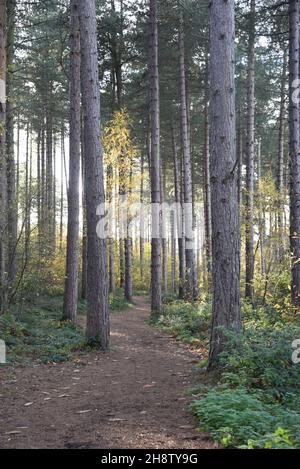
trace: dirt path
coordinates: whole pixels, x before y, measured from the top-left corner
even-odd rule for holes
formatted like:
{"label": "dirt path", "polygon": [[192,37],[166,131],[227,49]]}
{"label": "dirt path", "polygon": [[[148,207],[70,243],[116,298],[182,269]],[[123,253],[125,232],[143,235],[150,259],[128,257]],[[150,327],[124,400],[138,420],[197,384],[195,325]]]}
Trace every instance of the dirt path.
{"label": "dirt path", "polygon": [[1,389],[0,402],[0,448],[185,448],[211,448],[214,444],[204,435],[200,435],[196,430],[197,421],[187,411],[188,398],[185,394],[191,383],[191,369],[196,357],[182,345],[146,324],[149,308],[144,298],[136,298],[136,307],[131,310],[111,314],[112,342],[111,351],[107,356],[100,352],[94,352],[87,356],[67,363],[52,365],[41,365],[0,370]]}

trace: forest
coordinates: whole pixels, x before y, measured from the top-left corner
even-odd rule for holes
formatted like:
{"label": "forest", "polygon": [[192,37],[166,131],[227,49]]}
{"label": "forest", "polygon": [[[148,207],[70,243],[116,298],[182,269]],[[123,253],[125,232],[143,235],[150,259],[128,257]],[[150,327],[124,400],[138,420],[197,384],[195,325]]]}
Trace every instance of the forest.
{"label": "forest", "polygon": [[213,450],[300,449],[300,59],[300,0],[0,0],[0,449],[158,449]]}

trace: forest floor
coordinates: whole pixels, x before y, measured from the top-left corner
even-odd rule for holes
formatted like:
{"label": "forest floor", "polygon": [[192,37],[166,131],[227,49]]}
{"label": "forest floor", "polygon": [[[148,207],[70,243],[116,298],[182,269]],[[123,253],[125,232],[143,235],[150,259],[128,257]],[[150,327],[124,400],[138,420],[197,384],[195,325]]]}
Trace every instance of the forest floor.
{"label": "forest floor", "polygon": [[83,356],[74,357],[71,361],[58,364],[38,364],[0,368],[0,448],[99,448],[103,449],[124,448],[145,448],[149,449],[170,448],[212,448],[217,447],[208,436],[197,431],[197,421],[188,411],[189,398],[187,392],[194,379],[192,372],[193,364],[197,363],[199,358],[196,352],[190,350],[175,339],[151,327],[147,322],[149,315],[149,306],[145,298],[135,297],[135,307],[124,311],[114,312],[111,316],[111,351],[107,354],[95,351]]}

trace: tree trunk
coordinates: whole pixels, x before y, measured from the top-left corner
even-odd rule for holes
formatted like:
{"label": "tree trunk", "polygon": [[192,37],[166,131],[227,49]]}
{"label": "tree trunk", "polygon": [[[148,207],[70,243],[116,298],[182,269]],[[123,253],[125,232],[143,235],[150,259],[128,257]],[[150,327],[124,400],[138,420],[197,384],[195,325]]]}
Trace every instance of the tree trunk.
{"label": "tree trunk", "polygon": [[237,158],[238,156],[238,198],[239,202],[240,220],[242,219],[243,196],[243,131],[241,118],[241,114],[239,111],[239,119],[238,134],[238,138],[237,149],[238,153]]}
{"label": "tree trunk", "polygon": [[210,74],[211,132],[210,136],[211,158],[212,223],[213,254],[212,261],[213,285],[213,313],[209,361],[209,369],[214,365],[219,354],[223,349],[226,338],[220,326],[226,329],[232,328],[237,331],[241,330],[240,309],[240,242],[238,196],[236,157],[235,102],[235,39],[234,0],[212,0],[210,14],[210,47],[211,67]]}
{"label": "tree trunk", "polygon": [[145,224],[143,207],[144,201],[144,156],[142,153],[141,160],[141,175],[140,196],[141,211],[140,216],[140,274],[141,282],[144,283],[145,275],[144,271],[145,263],[144,247],[145,233]]}
{"label": "tree trunk", "polygon": [[7,181],[8,225],[8,297],[14,288],[17,272],[17,232],[18,216],[16,200],[16,185],[15,168],[14,145],[14,120],[13,97],[13,93],[12,74],[14,58],[14,46],[15,24],[15,18],[16,4],[15,0],[11,0],[7,5],[7,22],[8,26],[7,33],[7,69],[6,94],[8,98],[6,106],[6,138],[7,160]]}
{"label": "tree trunk", "polygon": [[185,50],[184,35],[184,27],[183,14],[181,13],[180,21],[179,40],[180,66],[180,83],[181,105],[181,130],[183,153],[184,179],[184,201],[185,223],[185,246],[186,270],[185,279],[186,277],[185,295],[186,299],[190,301],[197,298],[197,292],[194,284],[196,264],[195,263],[195,236],[193,220],[193,203],[192,186],[191,163],[190,147],[188,127],[187,101],[186,92]]}
{"label": "tree trunk", "polygon": [[168,289],[168,275],[167,254],[167,246],[166,223],[166,214],[164,209],[165,197],[165,176],[164,169],[162,163],[162,159],[160,159],[160,186],[162,210],[161,211],[161,232],[162,254],[162,290],[165,294]]}
{"label": "tree trunk", "polygon": [[7,276],[6,272],[7,252],[7,195],[6,146],[6,79],[6,0],[0,0],[0,314],[4,313],[7,307]]}
{"label": "tree trunk", "polygon": [[85,173],[84,166],[84,145],[81,145],[81,159],[82,181],[82,252],[81,275],[81,299],[86,300],[87,298],[87,227],[86,206],[85,183],[84,175]]}
{"label": "tree trunk", "polygon": [[160,127],[159,104],[159,82],[158,59],[158,37],[157,14],[157,0],[149,0],[150,10],[149,35],[149,74],[150,96],[150,111],[151,133],[151,147],[150,151],[151,157],[151,194],[152,216],[151,262],[151,307],[153,316],[160,313],[162,304],[161,299],[162,283],[161,260],[161,242],[159,230],[160,220],[160,206],[161,202],[160,195]]}
{"label": "tree trunk", "polygon": [[285,195],[284,172],[284,131],[285,125],[286,103],[286,98],[285,94],[286,88],[286,80],[287,58],[287,54],[285,49],[283,60],[283,66],[281,82],[281,92],[279,121],[278,136],[278,153],[277,176],[277,182],[276,186],[278,193],[278,237],[279,241],[278,258],[279,261],[282,261],[284,254],[286,246],[285,240],[284,225],[284,205]]}
{"label": "tree trunk", "polygon": [[[113,228],[113,223],[112,220],[109,228],[110,234],[108,241],[108,255],[109,263],[108,261],[109,269],[109,292],[114,294],[115,290],[115,276],[114,253],[114,246],[115,248],[114,239],[114,233],[112,232]],[[107,198],[109,206],[109,210],[112,210],[113,194],[113,181],[114,173],[112,165],[108,165],[107,170]]]}
{"label": "tree trunk", "polygon": [[[130,212],[128,209],[125,245],[125,292],[124,290],[125,297],[128,302],[132,302],[133,296],[133,288],[132,267],[132,254],[133,256],[132,249],[133,251],[132,232]],[[131,199],[132,193],[131,195],[132,179],[132,163],[130,162],[130,166],[129,170],[130,174],[129,179],[129,186],[128,195],[129,203],[131,203]]]}
{"label": "tree trunk", "polygon": [[[264,276],[266,273],[266,269],[265,246],[265,223],[264,208],[261,200],[261,196],[259,195],[258,207],[259,229],[259,240],[260,252],[261,270],[261,274]],[[260,185],[261,179],[261,139],[258,143],[257,156],[257,173],[258,185]]]}
{"label": "tree trunk", "polygon": [[70,126],[69,171],[68,211],[67,247],[66,269],[64,299],[63,310],[63,319],[76,323],[78,295],[78,269],[79,247],[79,206],[80,202],[79,193],[80,165],[80,135],[81,131],[80,112],[80,34],[78,12],[78,0],[71,0],[71,36],[70,59]]}
{"label": "tree trunk", "polygon": [[290,141],[289,145],[290,173],[290,235],[291,257],[292,264],[291,273],[291,291],[292,301],[295,306],[300,306],[300,212],[300,142],[299,119],[299,100],[294,98],[293,94],[299,85],[299,0],[290,0],[289,3],[289,94],[289,123]]}
{"label": "tree trunk", "polygon": [[[60,172],[61,170],[60,181],[60,231],[59,240],[60,252],[62,252],[63,244],[63,230],[64,224],[63,226],[64,212],[64,182],[63,184],[64,178],[64,172],[65,150],[65,135],[64,125],[62,121],[61,134],[61,167]],[[79,81],[80,79],[80,74],[79,76]]]}
{"label": "tree trunk", "polygon": [[206,266],[208,282],[208,289],[211,290],[211,272],[212,252],[212,248],[211,205],[211,193],[210,170],[210,156],[209,147],[210,143],[209,138],[209,92],[208,73],[207,71],[206,83],[205,104],[204,115],[205,119],[204,140],[204,190],[205,194],[204,201],[204,209],[205,231],[205,248]]}
{"label": "tree trunk", "polygon": [[254,201],[253,197],[254,191],[254,166],[255,144],[255,11],[256,5],[255,0],[251,0],[251,9],[249,17],[249,34],[248,57],[247,88],[247,133],[246,156],[246,195],[245,199],[246,208],[245,212],[246,234],[246,277],[245,294],[246,298],[253,299],[254,256]]}
{"label": "tree trunk", "polygon": [[104,350],[109,349],[109,326],[107,270],[106,259],[106,241],[98,237],[97,230],[99,207],[103,207],[105,202],[103,174],[103,156],[100,135],[100,99],[98,65],[97,36],[95,0],[88,0],[78,3],[80,26],[81,52],[81,72],[82,102],[84,122],[84,139],[85,171],[87,218],[87,257],[88,261],[87,270],[87,340],[97,344]]}
{"label": "tree trunk", "polygon": [[180,299],[184,298],[185,271],[185,249],[184,228],[184,219],[182,210],[183,206],[181,198],[181,182],[180,171],[178,161],[178,156],[175,133],[173,125],[172,126],[172,140],[173,154],[174,174],[175,196],[175,200],[177,208],[176,213],[177,216],[176,221],[177,228],[178,246],[179,268],[179,290],[178,294]]}

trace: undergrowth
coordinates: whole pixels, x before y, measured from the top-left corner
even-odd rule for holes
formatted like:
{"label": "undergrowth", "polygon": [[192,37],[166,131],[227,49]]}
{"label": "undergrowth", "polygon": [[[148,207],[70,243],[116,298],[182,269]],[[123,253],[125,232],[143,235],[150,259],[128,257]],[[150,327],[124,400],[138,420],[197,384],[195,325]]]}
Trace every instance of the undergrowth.
{"label": "undergrowth", "polygon": [[[210,433],[214,439],[226,447],[243,448],[300,448],[300,399],[299,378],[300,366],[292,362],[292,342],[296,339],[300,339],[300,326],[299,317],[278,309],[277,305],[252,305],[242,303],[243,334],[227,333],[227,345],[219,360],[218,366],[214,373],[205,373],[201,370],[198,385],[190,391],[195,399],[191,406],[191,410],[199,418],[200,430]],[[192,343],[202,341],[204,345],[208,345],[211,314],[210,304],[202,302],[193,305],[180,301],[173,302],[168,300],[157,323],[161,329],[173,334],[185,342]],[[207,361],[201,361],[196,369],[204,368]]]}
{"label": "undergrowth", "polygon": [[[0,338],[5,341],[7,350],[7,364],[25,363],[36,362],[49,363],[53,362],[57,363],[66,361],[70,359],[74,353],[85,353],[91,350],[91,346],[87,346],[84,329],[78,326],[74,326],[71,322],[65,322],[61,321],[62,311],[62,297],[48,297],[39,297],[35,299],[34,303],[24,302],[12,307],[10,311],[0,317]],[[109,302],[109,307],[111,311],[115,311],[125,309],[131,306],[124,298],[123,291],[118,288],[114,295],[110,295]],[[86,302],[82,299],[78,305],[78,315],[86,315]]]}

